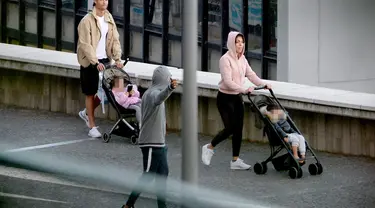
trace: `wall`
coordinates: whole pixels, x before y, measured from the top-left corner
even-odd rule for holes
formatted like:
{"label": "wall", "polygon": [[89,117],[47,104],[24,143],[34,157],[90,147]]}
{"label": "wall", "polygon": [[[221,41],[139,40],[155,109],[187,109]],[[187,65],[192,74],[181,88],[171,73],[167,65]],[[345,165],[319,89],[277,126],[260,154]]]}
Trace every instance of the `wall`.
{"label": "wall", "polygon": [[280,80],[297,83],[348,90],[375,93],[375,43],[374,39],[375,29],[373,22],[375,18],[375,1],[369,0],[354,1],[346,0],[336,1],[314,0],[288,0],[284,1],[279,1],[279,16],[278,27],[279,39],[278,54],[280,55],[278,65],[278,76]]}
{"label": "wall", "polygon": [[[79,111],[84,107],[84,97],[81,93],[79,83],[79,79],[61,77],[50,75],[0,68],[0,103],[35,109],[67,113],[76,116]],[[312,147],[317,150],[354,155],[362,155],[375,157],[375,142],[374,138],[375,132],[375,120],[362,119],[296,110],[288,109],[289,113]],[[198,102],[198,130],[200,134],[213,136],[224,127],[216,107],[216,98],[199,97]],[[181,94],[173,93],[166,103],[168,128],[171,130],[181,130]],[[268,142],[267,138],[262,136],[262,130],[255,128],[255,113],[252,113],[247,103],[245,109],[243,136],[244,139],[257,142]],[[106,115],[103,115],[99,107],[96,112],[96,117],[115,119],[116,115],[115,111],[106,105]]]}

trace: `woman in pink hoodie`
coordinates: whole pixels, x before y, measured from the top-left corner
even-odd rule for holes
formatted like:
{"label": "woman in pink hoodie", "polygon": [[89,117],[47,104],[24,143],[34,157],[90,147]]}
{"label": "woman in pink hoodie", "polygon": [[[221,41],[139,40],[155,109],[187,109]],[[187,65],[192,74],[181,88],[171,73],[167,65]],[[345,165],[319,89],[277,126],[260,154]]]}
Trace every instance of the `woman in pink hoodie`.
{"label": "woman in pink hoodie", "polygon": [[128,85],[124,88],[124,82],[122,78],[115,78],[114,81],[112,91],[115,97],[116,102],[120,105],[127,109],[132,109],[136,111],[136,118],[138,122],[139,126],[140,129],[141,125],[141,103],[140,94],[138,90],[136,85]]}
{"label": "woman in pink hoodie", "polygon": [[248,170],[252,167],[242,161],[239,156],[242,140],[243,123],[244,115],[244,106],[242,96],[242,94],[250,93],[254,90],[253,86],[248,88],[243,85],[246,77],[253,83],[258,86],[261,85],[265,85],[270,89],[270,85],[267,84],[257,76],[248,63],[244,55],[245,47],[243,34],[236,32],[230,32],[228,35],[227,45],[228,51],[221,57],[219,67],[220,65],[221,80],[219,83],[219,91],[217,97],[217,106],[223,122],[225,126],[223,130],[218,133],[209,144],[204,145],[202,148],[202,161],[205,165],[209,165],[214,152],[214,147],[232,135],[232,144],[233,158],[230,163],[230,169]]}

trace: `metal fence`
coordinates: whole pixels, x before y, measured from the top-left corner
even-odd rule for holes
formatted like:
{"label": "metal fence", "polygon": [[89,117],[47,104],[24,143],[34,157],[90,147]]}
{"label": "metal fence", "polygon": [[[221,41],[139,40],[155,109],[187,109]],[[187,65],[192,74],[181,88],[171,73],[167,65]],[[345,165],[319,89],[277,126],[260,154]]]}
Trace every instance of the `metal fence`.
{"label": "metal fence", "polygon": [[[238,0],[199,0],[198,7],[199,16],[198,21],[198,43],[200,50],[200,59],[199,68],[204,71],[209,71],[212,50],[222,54],[226,52],[226,39],[230,30],[242,31],[246,38],[246,55],[249,60],[257,60],[261,62],[261,78],[271,79],[268,68],[269,63],[276,63],[276,51],[272,49],[276,45],[275,31],[277,16],[277,0],[250,0],[246,1]],[[181,43],[182,8],[182,0],[110,0],[108,9],[113,15],[120,32],[123,52],[123,56],[135,61],[181,67],[182,63],[171,63],[171,56],[176,56],[176,52],[172,50],[171,43]],[[77,40],[77,27],[79,22],[91,7],[86,0],[77,1],[71,0],[1,0],[1,42],[31,46],[42,48],[75,52]],[[161,54],[161,59],[152,59],[152,43],[156,39],[159,45],[156,51]],[[140,36],[140,42],[134,42],[134,35]],[[139,53],[133,52],[134,47],[139,47]]]}

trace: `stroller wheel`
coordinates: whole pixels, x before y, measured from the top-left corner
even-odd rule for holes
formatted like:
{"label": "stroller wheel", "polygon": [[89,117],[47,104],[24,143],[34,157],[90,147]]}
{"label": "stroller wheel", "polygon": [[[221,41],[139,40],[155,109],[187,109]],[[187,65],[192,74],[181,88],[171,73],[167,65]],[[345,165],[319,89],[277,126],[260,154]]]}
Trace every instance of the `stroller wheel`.
{"label": "stroller wheel", "polygon": [[261,174],[265,174],[266,173],[268,168],[267,169],[267,164],[263,163],[256,163],[254,166],[254,172],[259,175]]}
{"label": "stroller wheel", "polygon": [[103,139],[105,143],[108,143],[110,141],[111,137],[112,136],[106,133],[103,134]]}
{"label": "stroller wheel", "polygon": [[261,164],[263,168],[263,173],[264,175],[267,171],[268,170],[267,163],[262,162]]}
{"label": "stroller wheel", "polygon": [[318,171],[318,169],[319,169],[317,164],[310,164],[308,168],[309,173],[312,175],[317,175]]}
{"label": "stroller wheel", "polygon": [[321,164],[320,163],[316,163],[316,164],[318,168],[317,174],[319,175],[322,174],[323,170],[323,168]]}
{"label": "stroller wheel", "polygon": [[130,140],[131,144],[136,145],[138,140],[138,137],[136,135],[132,135],[130,138]]}
{"label": "stroller wheel", "polygon": [[297,178],[302,178],[303,174],[302,168],[298,168],[298,173]]}
{"label": "stroller wheel", "polygon": [[293,167],[292,166],[289,170],[289,176],[292,180],[293,179],[297,178],[298,174],[298,172],[297,168]]}

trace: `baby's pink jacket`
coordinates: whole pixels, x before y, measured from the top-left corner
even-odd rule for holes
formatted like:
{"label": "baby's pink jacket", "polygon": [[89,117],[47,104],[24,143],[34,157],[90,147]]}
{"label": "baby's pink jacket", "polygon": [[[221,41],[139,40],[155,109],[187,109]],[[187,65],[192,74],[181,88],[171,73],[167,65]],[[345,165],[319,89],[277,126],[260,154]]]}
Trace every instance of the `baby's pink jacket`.
{"label": "baby's pink jacket", "polygon": [[127,87],[127,86],[125,87],[123,91],[115,91],[113,88],[112,91],[115,97],[115,99],[117,103],[125,108],[128,108],[129,106],[130,105],[135,104],[141,101],[140,96],[140,94],[138,90],[136,85],[133,85],[134,94],[130,97],[129,97],[125,94]]}

